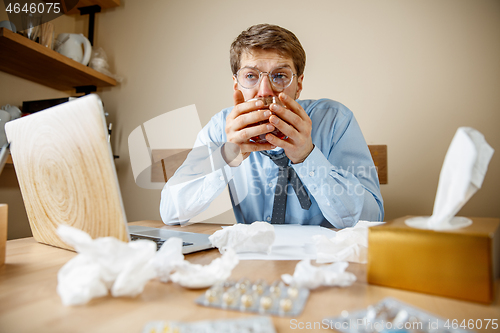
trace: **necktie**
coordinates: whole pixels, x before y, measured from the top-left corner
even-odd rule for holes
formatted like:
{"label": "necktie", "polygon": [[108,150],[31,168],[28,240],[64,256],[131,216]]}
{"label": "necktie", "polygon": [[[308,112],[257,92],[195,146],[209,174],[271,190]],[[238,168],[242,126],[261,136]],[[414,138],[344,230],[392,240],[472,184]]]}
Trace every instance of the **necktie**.
{"label": "necktie", "polygon": [[288,165],[289,160],[285,153],[285,152],[275,155],[270,154],[265,151],[261,151],[261,153],[269,157],[279,168],[274,200],[271,224],[284,224],[285,218],[287,195],[287,186],[289,182],[296,194],[300,204],[303,209],[308,210],[311,205],[311,201],[300,179],[293,168]]}

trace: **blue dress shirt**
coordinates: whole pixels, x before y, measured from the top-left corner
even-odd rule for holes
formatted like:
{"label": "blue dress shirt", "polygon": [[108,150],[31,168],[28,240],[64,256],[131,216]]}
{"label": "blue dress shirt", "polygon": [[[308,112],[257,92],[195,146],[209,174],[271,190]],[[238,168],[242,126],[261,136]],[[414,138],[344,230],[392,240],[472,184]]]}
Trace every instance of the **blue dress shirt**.
{"label": "blue dress shirt", "polygon": [[[384,216],[383,201],[381,196],[377,173],[368,148],[354,115],[349,109],[340,103],[326,99],[318,100],[297,100],[312,120],[312,129],[311,136],[314,146],[313,150],[303,163],[291,164],[304,185],[312,202],[311,207],[307,210],[302,209],[293,189],[289,185],[285,220],[286,224],[320,225],[341,228],[353,226],[360,220],[382,221]],[[161,193],[160,213],[164,223],[183,223],[205,210],[228,184],[234,213],[238,223],[251,223],[255,221],[271,221],[278,168],[268,157],[258,152],[253,152],[238,167],[230,167],[224,161],[221,155],[221,148],[227,140],[225,131],[226,117],[232,111],[232,107],[223,110],[214,116],[198,135],[195,146],[183,164],[165,186]],[[273,152],[277,153],[283,149],[277,147]]]}

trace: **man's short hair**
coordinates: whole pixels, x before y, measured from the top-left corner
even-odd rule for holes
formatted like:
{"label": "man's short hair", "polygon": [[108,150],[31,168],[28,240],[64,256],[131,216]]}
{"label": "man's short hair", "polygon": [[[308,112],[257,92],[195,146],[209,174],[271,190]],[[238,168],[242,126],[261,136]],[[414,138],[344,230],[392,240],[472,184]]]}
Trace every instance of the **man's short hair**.
{"label": "man's short hair", "polygon": [[284,56],[290,57],[293,61],[298,76],[302,75],[305,67],[306,55],[304,50],[298,38],[290,31],[276,25],[264,24],[259,24],[250,27],[239,35],[233,42],[230,49],[230,66],[234,75],[240,68],[241,55],[245,52],[250,52],[255,49],[273,50]]}

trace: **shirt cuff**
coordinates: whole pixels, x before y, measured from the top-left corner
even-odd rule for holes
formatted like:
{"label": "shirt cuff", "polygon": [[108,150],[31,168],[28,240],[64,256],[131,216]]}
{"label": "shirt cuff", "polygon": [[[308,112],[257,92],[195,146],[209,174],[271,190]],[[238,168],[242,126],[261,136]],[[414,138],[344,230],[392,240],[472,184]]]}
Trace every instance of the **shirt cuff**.
{"label": "shirt cuff", "polygon": [[222,150],[224,146],[225,145],[222,145],[212,152],[211,157],[212,169],[219,177],[221,181],[225,181],[227,183],[233,178],[233,174],[232,169],[225,161],[222,155]]}
{"label": "shirt cuff", "polygon": [[330,163],[320,150],[320,149],[315,146],[307,158],[301,163],[291,164],[297,174],[301,179],[314,178],[320,176],[319,173],[323,169],[323,176],[327,176],[331,168],[331,164]]}

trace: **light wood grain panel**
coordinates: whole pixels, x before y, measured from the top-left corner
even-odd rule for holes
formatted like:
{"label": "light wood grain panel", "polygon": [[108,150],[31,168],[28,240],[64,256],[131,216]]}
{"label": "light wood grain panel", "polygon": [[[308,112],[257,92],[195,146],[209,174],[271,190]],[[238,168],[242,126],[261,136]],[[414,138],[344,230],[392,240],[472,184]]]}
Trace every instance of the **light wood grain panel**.
{"label": "light wood grain panel", "polygon": [[114,236],[122,240],[128,240],[125,225],[125,216],[121,203],[118,185],[110,148],[107,139],[107,131],[100,101],[94,94],[56,106],[47,110],[9,122],[6,128],[7,137],[11,143],[11,153],[25,206],[34,238],[40,242],[66,248],[70,248],[58,238],[55,232],[59,224],[67,224],[87,232],[94,238],[101,236]]}

